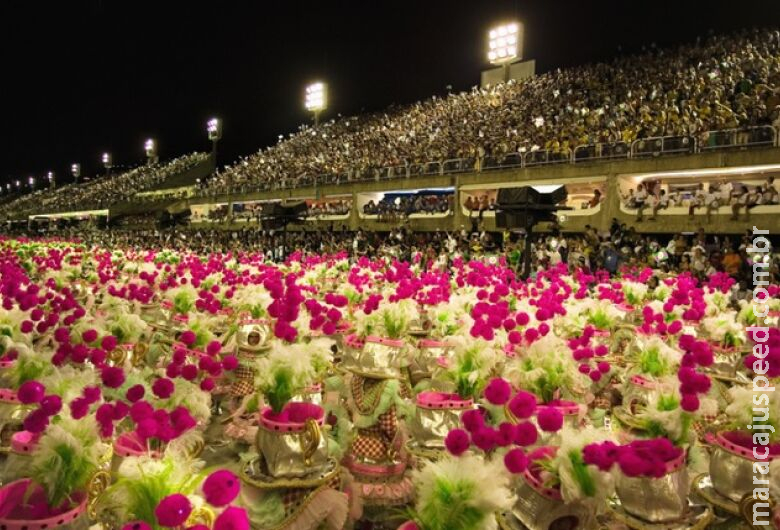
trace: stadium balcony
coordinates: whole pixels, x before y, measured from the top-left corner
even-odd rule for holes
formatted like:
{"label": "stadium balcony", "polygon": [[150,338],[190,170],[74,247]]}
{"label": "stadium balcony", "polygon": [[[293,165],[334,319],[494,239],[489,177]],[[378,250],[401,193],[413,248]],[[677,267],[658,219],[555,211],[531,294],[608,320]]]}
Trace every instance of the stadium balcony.
{"label": "stadium balcony", "polygon": [[[580,231],[587,225],[606,230],[614,219],[647,233],[674,233],[704,226],[707,230],[725,233],[740,233],[753,224],[773,232],[780,231],[780,205],[761,205],[750,208],[751,223],[745,222],[743,213],[738,220],[731,220],[732,210],[727,204],[712,212],[708,222],[703,209],[696,210],[692,219],[688,216],[691,197],[681,196],[679,204],[659,210],[655,220],[637,221],[637,211],[624,205],[621,195],[631,186],[644,181],[659,181],[661,188],[670,192],[692,184],[727,181],[752,186],[759,185],[773,175],[780,177],[780,149],[777,145],[777,132],[772,126],[730,131],[715,131],[706,135],[707,145],[700,145],[690,137],[647,138],[630,144],[606,144],[578,147],[565,155],[537,151],[502,159],[463,159],[389,168],[344,175],[340,178],[313,178],[294,188],[276,186],[272,189],[245,189],[234,193],[193,197],[182,202],[192,209],[194,227],[206,222],[212,228],[257,222],[258,215],[235,215],[229,223],[226,219],[227,204],[241,205],[242,213],[250,206],[272,201],[301,202],[326,201],[330,198],[349,196],[352,206],[349,215],[312,215],[303,223],[307,228],[340,226],[385,231],[402,222],[416,230],[457,230],[477,219],[485,230],[496,230],[494,212],[486,208],[482,214],[471,212],[465,205],[469,197],[494,197],[498,189],[507,187],[563,185],[567,187],[570,210],[560,212],[559,221],[563,230]],[[368,200],[380,201],[385,194],[416,193],[444,189],[453,190],[455,207],[446,212],[385,215],[364,212]],[[604,199],[594,207],[584,207],[597,188]],[[225,213],[207,219],[209,206],[219,205]]]}

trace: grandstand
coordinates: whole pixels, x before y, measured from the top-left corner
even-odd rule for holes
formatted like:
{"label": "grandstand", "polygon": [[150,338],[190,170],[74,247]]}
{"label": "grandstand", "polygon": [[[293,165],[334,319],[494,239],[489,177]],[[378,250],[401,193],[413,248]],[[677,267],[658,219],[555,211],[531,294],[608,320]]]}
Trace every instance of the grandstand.
{"label": "grandstand", "polygon": [[[742,217],[732,221],[733,206],[780,171],[778,140],[780,121],[780,31],[752,30],[726,36],[717,36],[672,50],[658,50],[605,63],[549,72],[538,76],[431,99],[379,113],[335,119],[316,126],[302,126],[298,132],[205,178],[213,169],[213,160],[203,154],[188,155],[164,164],[144,166],[107,179],[40,192],[0,205],[0,214],[14,219],[79,210],[108,210],[112,214],[137,214],[149,222],[149,211],[192,209],[194,222],[229,228],[258,222],[257,205],[270,201],[306,201],[313,210],[306,224],[338,223],[353,229],[388,230],[393,223],[403,222],[415,230],[456,229],[478,218],[486,230],[496,230],[489,199],[502,187],[529,185],[566,185],[573,209],[558,219],[565,230],[580,231],[587,225],[605,228],[615,218],[648,232],[679,232],[680,223],[708,224],[714,232],[740,232],[746,226]],[[398,193],[425,194],[429,190],[450,190],[446,206],[433,212],[414,209],[414,204],[390,205],[385,196],[398,199]],[[775,195],[763,195],[759,203],[745,209],[772,229],[780,212]],[[643,212],[623,197],[646,180],[654,186]],[[698,208],[695,202],[728,181],[729,196],[721,198],[717,208]],[[653,209],[662,192],[675,199]],[[703,183],[700,198],[684,189]],[[488,200],[486,207],[469,207],[469,202]],[[655,217],[655,221],[637,222],[641,213]],[[600,199],[592,201],[596,189]]]}

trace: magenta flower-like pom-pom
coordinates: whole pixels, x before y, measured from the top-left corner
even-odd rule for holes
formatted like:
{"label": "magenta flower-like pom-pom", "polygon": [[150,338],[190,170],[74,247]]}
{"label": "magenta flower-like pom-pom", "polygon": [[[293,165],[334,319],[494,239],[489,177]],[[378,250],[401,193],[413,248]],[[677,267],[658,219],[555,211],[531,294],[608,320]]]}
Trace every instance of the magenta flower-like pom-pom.
{"label": "magenta flower-like pom-pom", "polygon": [[514,443],[521,446],[529,446],[535,444],[538,438],[538,432],[534,424],[528,421],[527,421],[516,425],[514,433]]}
{"label": "magenta flower-like pom-pom", "polygon": [[520,391],[510,400],[508,407],[511,413],[518,419],[525,419],[531,417],[536,409],[537,401],[536,397],[531,393]]}
{"label": "magenta flower-like pom-pom", "polygon": [[207,477],[202,486],[202,488],[206,501],[213,506],[221,507],[231,503],[238,495],[240,491],[240,482],[237,476],[233,473],[227,470],[218,470]]}
{"label": "magenta flower-like pom-pom", "polygon": [[460,456],[469,448],[470,442],[469,434],[464,429],[452,429],[447,435],[445,439],[445,446],[448,451],[455,456]]}
{"label": "magenta flower-like pom-pom", "polygon": [[191,330],[187,330],[180,334],[179,338],[182,343],[188,346],[193,345],[196,341],[197,338],[195,333]]}
{"label": "magenta flower-like pom-pom", "polygon": [[213,530],[249,530],[250,526],[249,519],[244,509],[231,506],[225,509],[216,519],[213,526]]}
{"label": "magenta flower-like pom-pom", "polygon": [[505,466],[510,473],[517,474],[521,473],[526,470],[528,463],[528,457],[522,449],[518,448],[514,448],[506,453],[504,457],[504,462]]}
{"label": "magenta flower-like pom-pom", "polygon": [[540,429],[546,432],[555,432],[561,429],[563,425],[563,414],[557,408],[551,407],[541,407],[537,413],[537,419]]}
{"label": "magenta flower-like pom-pom", "polygon": [[222,366],[225,370],[230,371],[234,370],[238,365],[238,360],[236,356],[232,355],[226,355],[222,360]]}
{"label": "magenta flower-like pom-pom", "polygon": [[170,379],[164,378],[159,378],[153,383],[152,388],[153,392],[157,397],[162,399],[166,399],[171,396],[174,390],[174,383]]}
{"label": "magenta flower-like pom-pom", "polygon": [[62,399],[57,395],[50,395],[43,398],[40,403],[41,410],[49,416],[55,415],[59,413],[62,407]]}
{"label": "magenta flower-like pom-pom", "polygon": [[30,404],[39,403],[44,397],[45,393],[45,389],[44,385],[37,381],[27,381],[20,386],[17,393],[18,398],[22,404]]}
{"label": "magenta flower-like pom-pom", "polygon": [[188,498],[181,494],[177,493],[168,496],[161,500],[155,509],[155,515],[159,524],[166,527],[177,527],[183,524],[187,519],[192,511],[192,506]]}
{"label": "magenta flower-like pom-pom", "polygon": [[127,400],[133,403],[137,402],[144,397],[145,393],[145,389],[143,385],[138,384],[131,387],[127,390],[126,395]]}
{"label": "magenta flower-like pom-pom", "polygon": [[484,418],[482,414],[479,410],[475,409],[470,410],[466,411],[461,415],[461,420],[464,426],[467,431],[473,433],[484,425]]}
{"label": "magenta flower-like pom-pom", "polygon": [[103,368],[101,375],[101,380],[106,387],[114,389],[122,386],[125,381],[125,374],[123,369],[119,367],[114,367],[108,366]]}
{"label": "magenta flower-like pom-pom", "polygon": [[501,378],[492,378],[484,390],[485,397],[492,405],[504,405],[509,399],[511,395],[511,386],[507,381]]}

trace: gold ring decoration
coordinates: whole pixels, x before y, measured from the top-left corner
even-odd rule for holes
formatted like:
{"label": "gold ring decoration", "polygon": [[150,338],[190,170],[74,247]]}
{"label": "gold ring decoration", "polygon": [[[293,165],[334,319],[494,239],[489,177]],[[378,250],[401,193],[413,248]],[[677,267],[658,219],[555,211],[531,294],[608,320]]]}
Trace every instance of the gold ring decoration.
{"label": "gold ring decoration", "polygon": [[208,526],[210,528],[213,524],[216,518],[215,512],[209,506],[200,506],[193,509],[188,518],[185,525],[187,527],[198,525],[200,524]]}
{"label": "gold ring decoration", "polygon": [[93,475],[88,483],[87,488],[88,501],[87,508],[87,515],[93,521],[97,519],[97,507],[99,498],[108,487],[111,481],[111,476],[109,472],[105,470],[98,470]]}
{"label": "gold ring decoration", "polygon": [[321,432],[318,423],[314,419],[310,418],[306,420],[304,429],[299,436],[299,442],[305,465],[310,467],[312,464],[312,458],[319,446],[321,439]]}
{"label": "gold ring decoration", "polygon": [[119,346],[107,354],[107,360],[112,363],[116,366],[122,366],[125,362],[127,357],[127,353],[125,349]]}
{"label": "gold ring decoration", "polygon": [[[753,509],[755,504],[761,502],[765,502],[754,498],[752,492],[747,492],[742,498],[739,503],[739,513],[745,522],[751,530],[760,530],[766,528],[768,525],[759,525],[753,524],[754,518],[754,513]],[[771,519],[773,511],[775,507],[775,503],[770,497],[768,512],[768,518]]]}
{"label": "gold ring decoration", "polygon": [[193,444],[187,451],[188,456],[192,458],[196,458],[200,456],[205,446],[203,439],[198,438]]}
{"label": "gold ring decoration", "polygon": [[137,368],[141,367],[146,364],[146,355],[149,348],[147,344],[143,342],[137,342],[133,348],[133,352],[132,365]]}

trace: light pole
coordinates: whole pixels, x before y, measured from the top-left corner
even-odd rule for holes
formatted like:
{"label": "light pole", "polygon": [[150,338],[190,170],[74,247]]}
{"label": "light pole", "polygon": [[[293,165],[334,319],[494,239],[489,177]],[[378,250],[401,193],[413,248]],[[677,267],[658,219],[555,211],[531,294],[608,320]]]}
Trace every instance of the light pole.
{"label": "light pole", "polygon": [[31,177],[28,177],[28,183],[32,192],[35,188],[35,179],[33,176],[29,176]]}
{"label": "light pole", "polygon": [[207,130],[208,138],[212,143],[212,155],[216,164],[217,143],[222,137],[222,122],[217,118],[211,118],[207,123]]}
{"label": "light pole", "polygon": [[503,82],[509,81],[509,70],[510,64],[520,59],[522,54],[521,46],[522,30],[522,25],[517,22],[513,22],[497,26],[490,30],[488,34],[488,46],[487,57],[489,62],[495,65],[503,67]]}
{"label": "light pole", "polygon": [[150,165],[155,164],[158,160],[156,143],[154,139],[150,138],[145,141],[144,147],[147,160],[147,164]]}
{"label": "light pole", "polygon": [[306,109],[314,114],[314,125],[317,126],[319,122],[319,113],[327,108],[327,85],[323,82],[318,81],[306,87],[304,104]]}
{"label": "light pole", "polygon": [[49,183],[49,186],[52,190],[56,188],[56,183],[55,176],[54,172],[50,171],[48,171],[47,175],[47,179]]}
{"label": "light pole", "polygon": [[81,175],[81,165],[78,163],[73,163],[71,166],[71,173],[74,178],[76,184],[78,184],[78,181]]}
{"label": "light pole", "polygon": [[113,167],[112,155],[108,152],[104,152],[102,156],[102,161],[103,165],[106,170],[106,175],[109,176],[111,172],[111,168]]}
{"label": "light pole", "polygon": [[[218,118],[214,117],[207,121],[207,134],[208,138],[212,143],[211,157],[214,164],[214,170],[216,173],[217,163],[217,147],[218,141],[222,138],[223,130],[222,121]],[[233,206],[232,201],[232,185],[233,185],[231,172],[227,172],[227,201],[228,209],[227,218],[228,222],[232,221]]]}

